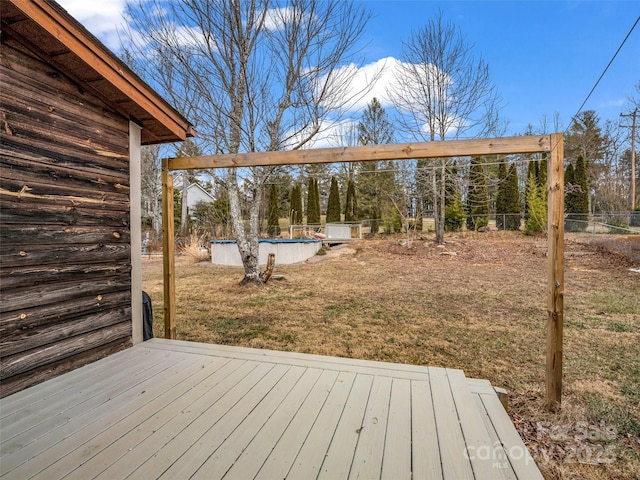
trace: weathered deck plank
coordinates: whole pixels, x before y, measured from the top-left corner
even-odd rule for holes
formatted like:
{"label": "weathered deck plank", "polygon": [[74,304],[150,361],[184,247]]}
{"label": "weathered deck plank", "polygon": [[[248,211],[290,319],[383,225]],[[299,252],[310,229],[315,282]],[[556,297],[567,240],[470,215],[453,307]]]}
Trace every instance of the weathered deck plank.
{"label": "weathered deck plank", "polygon": [[320,470],[318,479],[332,480],[338,478],[348,478],[354,455],[364,424],[364,417],[367,404],[366,400],[369,396],[372,385],[373,377],[369,375],[357,375],[353,387],[347,400],[332,440]]}
{"label": "weathered deck plank", "polygon": [[393,379],[390,402],[388,408],[389,412],[381,477],[384,480],[399,480],[412,478],[411,453],[412,440],[411,433],[411,382],[404,379]]}
{"label": "weathered deck plank", "polygon": [[[185,429],[225,394],[232,387],[258,366],[254,363],[241,360],[231,360],[212,373],[203,371],[204,380],[199,376],[194,378],[195,384],[186,386],[191,389],[180,397],[180,401],[173,402],[165,407],[158,405],[157,409],[148,409],[152,416],[138,428],[147,435],[144,440],[136,444],[138,429],[131,431],[134,437],[125,439],[125,454],[95,478],[125,478],[151,458],[180,432]],[[165,421],[160,425],[155,424],[156,419],[161,416]]]}
{"label": "weathered deck plank", "polygon": [[[19,414],[6,417],[0,423],[0,428],[2,432],[2,443],[8,442],[16,436],[29,430],[35,430],[28,435],[32,438],[36,438],[67,422],[66,418],[79,415],[83,412],[91,410],[108,401],[111,396],[115,396],[130,389],[142,381],[140,373],[144,372],[144,376],[151,376],[170,367],[163,363],[161,357],[143,359],[143,361],[132,364],[131,369],[117,371],[97,379],[89,379],[73,391],[73,395],[69,395],[64,391],[57,395],[51,395],[44,400],[38,401],[21,410]],[[81,392],[81,396],[74,393]]]}
{"label": "weathered deck plank", "polygon": [[[489,382],[467,380],[461,371],[289,353],[200,344],[156,339],[54,380],[2,400],[3,423],[12,438],[2,437],[0,471],[1,479],[117,479],[198,478],[231,480],[288,478],[357,479],[543,479],[530,457],[521,456],[524,446]],[[498,452],[510,449],[502,464],[468,452]]]}
{"label": "weathered deck plank", "polygon": [[202,368],[202,359],[193,358],[180,361],[173,365],[167,360],[171,375],[166,375],[164,381],[151,376],[134,388],[112,399],[103,408],[89,411],[68,420],[68,422],[29,443],[23,440],[21,448],[15,451],[3,451],[2,472],[10,471],[13,467],[20,466],[16,470],[10,472],[13,478],[29,478],[39,473],[44,478],[62,478],[54,472],[59,468],[64,468],[68,463],[70,470],[78,465],[78,456],[69,455],[92,440],[98,434],[143,409],[157,397],[167,393],[175,395],[179,394],[183,377]]}
{"label": "weathered deck plank", "polygon": [[[339,379],[339,375],[345,375],[332,370],[325,370],[319,380],[311,390],[307,398],[300,407],[297,414],[290,422],[284,433],[280,437],[273,449],[255,477],[257,479],[267,480],[277,478],[285,478],[318,417],[335,385],[339,383],[344,384],[344,378]],[[230,478],[234,478],[233,468],[230,472]],[[242,480],[246,477],[238,476],[238,480]]]}

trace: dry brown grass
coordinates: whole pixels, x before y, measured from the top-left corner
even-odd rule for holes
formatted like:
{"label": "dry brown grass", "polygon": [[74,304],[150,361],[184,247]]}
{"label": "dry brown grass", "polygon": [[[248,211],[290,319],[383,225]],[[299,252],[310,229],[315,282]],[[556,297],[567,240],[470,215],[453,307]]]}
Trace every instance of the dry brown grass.
{"label": "dry brown grass", "polygon": [[186,261],[192,264],[207,261],[210,257],[210,253],[204,236],[195,231],[191,232],[184,245],[179,248],[179,252],[183,254]]}
{"label": "dry brown grass", "polygon": [[[177,272],[178,337],[189,340],[463,369],[468,377],[484,378],[510,391],[511,417],[548,478],[566,479],[639,478],[640,461],[640,274],[629,272],[630,263],[622,257],[580,242],[579,237],[567,237],[565,312],[564,398],[562,412],[551,415],[544,410],[546,239],[496,232],[448,237],[445,248],[438,248],[428,239],[414,242],[410,250],[391,239],[363,241],[333,250],[319,261],[275,268],[285,278],[260,287],[240,287],[241,269],[215,267],[208,263],[192,264],[178,259]],[[144,260],[144,289],[151,294],[155,306],[156,334],[162,335],[162,289],[160,260]],[[599,428],[610,433],[608,437],[597,432]],[[591,461],[591,465],[572,460]]]}

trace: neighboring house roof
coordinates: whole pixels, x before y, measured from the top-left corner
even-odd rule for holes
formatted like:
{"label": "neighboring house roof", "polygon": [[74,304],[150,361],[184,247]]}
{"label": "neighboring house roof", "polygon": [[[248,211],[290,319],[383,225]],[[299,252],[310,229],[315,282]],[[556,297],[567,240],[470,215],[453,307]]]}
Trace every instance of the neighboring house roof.
{"label": "neighboring house roof", "polygon": [[187,202],[189,208],[195,207],[197,203],[202,202],[210,203],[215,201],[214,197],[201,186],[197,184],[191,184],[187,187],[188,189]]}
{"label": "neighboring house roof", "polygon": [[142,126],[142,144],[150,144],[180,141],[195,135],[192,125],[132,71],[106,47],[53,0],[1,0],[2,29],[22,38],[24,44],[39,55],[42,60],[57,68],[61,73],[78,84],[80,88],[89,90],[113,109]]}

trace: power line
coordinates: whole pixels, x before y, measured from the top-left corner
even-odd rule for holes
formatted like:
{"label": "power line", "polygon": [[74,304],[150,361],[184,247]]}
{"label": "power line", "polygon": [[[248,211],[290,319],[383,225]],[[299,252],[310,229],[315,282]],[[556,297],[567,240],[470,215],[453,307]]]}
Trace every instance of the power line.
{"label": "power line", "polygon": [[615,59],[640,21],[640,16],[638,16],[627,34],[620,45],[607,65],[584,100],[580,106],[577,112],[572,116],[570,120],[567,128],[564,133],[567,133],[572,124],[574,120],[581,112],[587,102],[612,64]]}

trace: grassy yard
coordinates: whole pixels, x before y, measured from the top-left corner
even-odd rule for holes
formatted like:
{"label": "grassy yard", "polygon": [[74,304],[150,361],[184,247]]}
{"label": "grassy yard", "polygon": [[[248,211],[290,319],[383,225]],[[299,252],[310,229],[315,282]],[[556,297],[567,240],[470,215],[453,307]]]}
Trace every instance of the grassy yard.
{"label": "grassy yard", "polygon": [[[544,411],[546,296],[546,239],[498,232],[449,236],[444,248],[436,247],[429,237],[414,241],[410,248],[393,239],[365,240],[335,249],[309,263],[276,267],[275,273],[285,277],[260,287],[240,287],[241,269],[216,267],[208,263],[194,264],[179,256],[177,263],[177,329],[179,339],[415,364],[459,368],[469,377],[483,378],[509,391],[512,419],[547,478],[561,479],[640,478],[640,274],[628,270],[635,265],[622,256],[584,242],[582,237],[567,235],[563,409],[556,415]],[[156,335],[163,336],[161,259],[143,259],[143,286],[153,299]]]}

